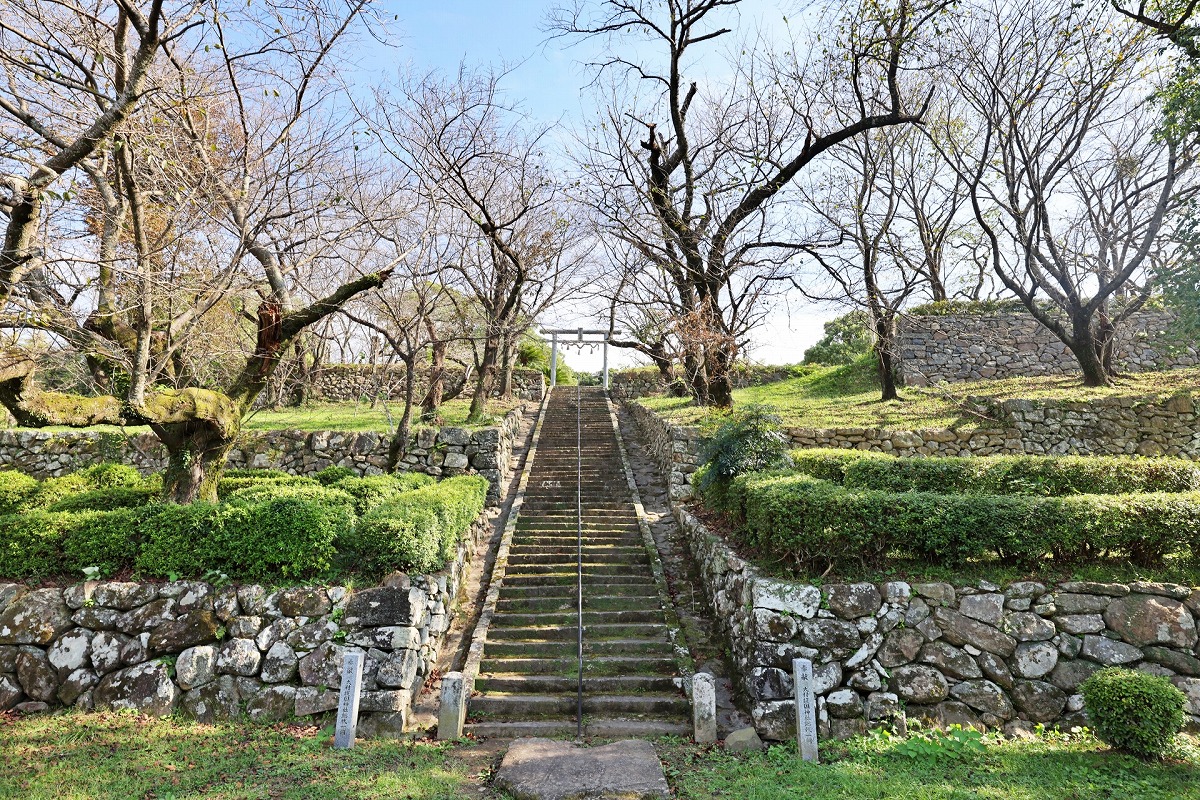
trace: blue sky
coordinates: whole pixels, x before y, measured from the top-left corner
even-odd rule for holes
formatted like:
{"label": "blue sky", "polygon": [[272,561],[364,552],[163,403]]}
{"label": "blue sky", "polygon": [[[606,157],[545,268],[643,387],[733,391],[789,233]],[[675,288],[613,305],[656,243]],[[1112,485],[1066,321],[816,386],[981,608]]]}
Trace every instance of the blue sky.
{"label": "blue sky", "polygon": [[[361,62],[364,71],[393,75],[398,65],[410,65],[417,71],[433,69],[454,70],[464,59],[467,64],[516,65],[503,84],[510,99],[519,101],[532,116],[547,122],[562,121],[569,126],[586,116],[588,72],[583,65],[589,54],[588,44],[573,46],[562,40],[549,40],[542,27],[553,0],[390,0],[383,7],[399,18],[393,23],[400,48],[366,52]],[[791,309],[777,308],[755,339],[750,358],[763,363],[795,363],[802,358],[804,349],[821,337],[823,321],[837,315],[837,310],[818,308],[797,299]],[[726,14],[730,28],[778,24],[785,10],[795,13],[799,0],[745,0],[736,14]],[[573,366],[588,370],[600,369],[600,356],[567,353]],[[555,326],[594,325],[596,321],[571,317],[570,311],[563,309],[559,318],[542,321]],[[636,361],[629,351],[617,351],[611,358],[617,366]]]}

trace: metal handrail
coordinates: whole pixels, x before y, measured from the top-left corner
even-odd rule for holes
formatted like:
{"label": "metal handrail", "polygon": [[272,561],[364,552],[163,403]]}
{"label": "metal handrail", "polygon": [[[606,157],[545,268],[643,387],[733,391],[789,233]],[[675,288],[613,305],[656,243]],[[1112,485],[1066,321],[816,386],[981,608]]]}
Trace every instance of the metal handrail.
{"label": "metal handrail", "polygon": [[582,568],[582,460],[581,437],[581,418],[582,414],[580,385],[576,385],[577,425],[577,643],[578,665],[577,722],[577,738],[582,738],[583,722],[583,595]]}

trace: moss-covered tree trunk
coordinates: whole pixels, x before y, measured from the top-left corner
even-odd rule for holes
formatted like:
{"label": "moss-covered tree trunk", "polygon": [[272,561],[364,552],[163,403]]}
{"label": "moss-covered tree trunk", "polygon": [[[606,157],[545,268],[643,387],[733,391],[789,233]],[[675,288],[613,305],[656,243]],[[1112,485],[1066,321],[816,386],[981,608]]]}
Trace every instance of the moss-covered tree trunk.
{"label": "moss-covered tree trunk", "polygon": [[228,454],[235,444],[236,434],[223,433],[205,421],[195,420],[177,424],[151,426],[164,444],[168,453],[168,461],[163,477],[163,498],[171,502],[185,504],[197,501],[217,502],[217,484],[225,468]]}

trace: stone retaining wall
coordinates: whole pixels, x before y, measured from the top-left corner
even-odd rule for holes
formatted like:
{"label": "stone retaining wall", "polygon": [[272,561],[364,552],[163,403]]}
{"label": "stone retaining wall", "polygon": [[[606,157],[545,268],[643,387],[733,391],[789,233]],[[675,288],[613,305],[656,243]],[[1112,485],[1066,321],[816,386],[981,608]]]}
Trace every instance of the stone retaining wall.
{"label": "stone retaining wall", "polygon": [[[166,452],[156,436],[146,433],[127,437],[115,433],[0,430],[0,467],[15,468],[38,478],[58,476],[104,461],[118,461],[135,467],[145,473],[161,471],[166,466]],[[281,430],[243,433],[228,459],[229,468],[275,468],[299,475],[311,474],[333,465],[345,467],[363,475],[382,474],[387,463],[390,438],[387,434],[328,431],[308,432]],[[413,434],[407,454],[400,466],[403,470],[424,472],[438,476],[450,476],[473,471],[489,479],[488,504],[497,505],[510,478],[509,462],[523,415],[523,405],[508,413],[497,426],[473,431],[462,428],[421,429]]]}
{"label": "stone retaining wall", "polygon": [[[325,364],[308,380],[309,398],[316,401],[347,402],[383,397],[390,400],[403,400],[406,369],[403,364],[370,365],[362,364]],[[540,401],[545,391],[545,379],[540,370],[523,368],[513,370],[514,395],[523,400]],[[417,399],[427,388],[427,372],[417,372]],[[462,380],[462,370],[448,370],[445,379],[448,385]]]}
{"label": "stone retaining wall", "polygon": [[[903,381],[909,385],[922,386],[934,383],[1036,375],[1076,375],[1079,371],[1077,362],[1065,345],[1028,314],[1019,313],[971,314],[936,316],[910,316],[902,319],[897,333]],[[1143,372],[1200,365],[1200,352],[1195,345],[1171,346],[1163,337],[1174,319],[1167,312],[1141,312],[1133,315],[1119,328],[1115,344],[1114,364],[1121,372]]]}
{"label": "stone retaining wall", "polygon": [[[814,429],[793,427],[787,430],[793,447],[856,449],[910,456],[1058,455],[1167,455],[1200,460],[1200,397],[1183,395],[1168,399],[1104,398],[1087,402],[1044,402],[1010,399],[995,404],[976,398],[967,398],[978,413],[997,421],[995,426],[962,430],[928,429],[910,431],[861,428]],[[672,500],[690,499],[692,476],[700,464],[701,438],[698,428],[671,423],[635,401],[627,403],[670,489]]]}
{"label": "stone retaining wall", "polygon": [[984,582],[969,586],[902,582],[813,585],[765,577],[679,505],[675,512],[703,578],[713,616],[730,646],[739,691],[748,702],[757,729],[764,738],[787,740],[796,735],[791,662],[796,656],[813,660],[821,737],[846,738],[879,724],[917,717],[942,725],[959,724],[1014,732],[1041,723],[1068,726],[1087,724],[1078,685],[1094,671],[1115,664],[1166,677],[1186,694],[1189,728],[1200,729],[1200,664],[1197,629],[1200,612],[1200,589],[1159,583],[1110,584],[1071,582],[1048,586],[1030,581],[1001,586]]}
{"label": "stone retaining wall", "polygon": [[337,708],[342,658],[352,649],[365,654],[359,736],[399,735],[407,725],[411,701],[420,691],[438,655],[477,541],[490,526],[481,518],[460,544],[455,560],[436,575],[392,575],[380,586],[352,591],[340,586],[302,586],[273,591],[261,585],[220,586],[194,580],[165,583],[89,582],[66,588],[31,589],[19,584],[0,584],[0,710],[40,711],[55,707],[132,709],[158,717],[179,711],[206,723],[235,718],[244,712],[252,721],[269,723],[298,717],[322,726]]}
{"label": "stone retaining wall", "polygon": [[[657,370],[639,369],[630,369],[610,373],[610,392],[615,399],[629,399],[663,393],[667,387]],[[762,365],[741,365],[734,370],[731,376],[731,383],[735,389],[777,382],[787,379],[792,373],[792,368],[788,366]]]}

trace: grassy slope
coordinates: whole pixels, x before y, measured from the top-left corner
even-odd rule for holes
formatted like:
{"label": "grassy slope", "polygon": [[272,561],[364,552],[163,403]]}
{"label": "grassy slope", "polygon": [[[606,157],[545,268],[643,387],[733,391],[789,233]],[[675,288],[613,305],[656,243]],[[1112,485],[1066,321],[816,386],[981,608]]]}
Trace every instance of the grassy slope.
{"label": "grassy slope", "polygon": [[893,752],[898,744],[868,737],[845,743],[823,743],[821,766],[798,761],[794,746],[774,746],[769,752],[737,756],[717,750],[697,754],[695,747],[660,748],[678,797],[699,800],[722,798],[741,800],[863,800],[878,798],[913,800],[1130,800],[1195,800],[1200,797],[1200,755],[1193,740],[1183,745],[1183,762],[1148,764],[1110,752],[1087,735],[1023,742],[992,742],[981,756],[965,761],[914,761]]}
{"label": "grassy slope", "polygon": [[[772,384],[747,388],[734,391],[735,404],[761,403],[777,407],[789,427],[921,429],[928,428],[976,428],[987,423],[962,412],[961,402],[968,396],[991,398],[997,400],[1016,398],[1039,400],[1083,401],[1112,396],[1161,397],[1200,390],[1200,368],[1133,375],[1118,380],[1115,387],[1086,388],[1075,377],[1034,377],[961,383],[938,387],[902,389],[900,401],[881,402],[873,364],[869,359],[842,367],[814,367],[809,374]],[[718,424],[721,416],[695,406],[686,398],[653,397],[642,400],[645,405],[680,422],[708,426]]]}
{"label": "grassy slope", "polygon": [[[46,800],[62,798],[313,798],[403,798],[423,800],[499,797],[480,784],[497,748],[470,744],[450,746],[382,740],[360,741],[352,751],[334,751],[313,728],[235,724],[208,726],[171,719],[152,719],[128,713],[66,714],[17,719],[0,715],[0,800]],[[1032,742],[992,742],[985,753],[966,762],[913,762],[896,753],[897,742],[871,737],[847,743],[822,743],[822,766],[799,763],[793,745],[773,747],[770,751],[739,756],[666,739],[657,743],[675,798],[765,800],[865,800],[872,798],[1027,800],[1200,800],[1200,752],[1194,739],[1183,740],[1172,762],[1148,764],[1110,752],[1086,735],[1037,739]]]}
{"label": "grassy slope", "polygon": [[[245,420],[243,429],[249,431],[262,431],[288,429],[307,431],[331,430],[349,432],[368,432],[387,433],[389,429],[387,414],[382,406],[371,408],[368,403],[315,403],[296,408],[285,408],[278,410],[263,409],[254,412]],[[445,425],[478,428],[490,426],[517,405],[519,401],[492,400],[487,404],[485,422],[468,426],[466,422],[470,399],[455,399],[442,404],[441,415]],[[123,429],[111,426],[95,426],[87,430],[136,434],[150,431],[147,427],[131,427]],[[403,409],[401,404],[392,403],[388,405],[394,425]],[[62,427],[51,427],[43,430],[64,431],[71,429]]]}

